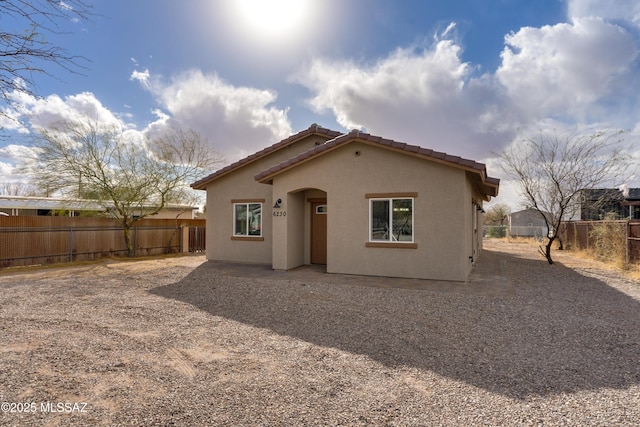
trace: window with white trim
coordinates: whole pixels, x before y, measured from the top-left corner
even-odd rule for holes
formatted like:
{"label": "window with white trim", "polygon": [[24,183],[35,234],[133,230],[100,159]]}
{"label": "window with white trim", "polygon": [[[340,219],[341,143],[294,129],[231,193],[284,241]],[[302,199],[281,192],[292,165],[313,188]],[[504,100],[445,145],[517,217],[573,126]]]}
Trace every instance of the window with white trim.
{"label": "window with white trim", "polygon": [[234,236],[251,236],[258,237],[262,236],[262,203],[234,203]]}
{"label": "window with white trim", "polygon": [[413,243],[413,198],[377,198],[375,199],[370,199],[370,242]]}

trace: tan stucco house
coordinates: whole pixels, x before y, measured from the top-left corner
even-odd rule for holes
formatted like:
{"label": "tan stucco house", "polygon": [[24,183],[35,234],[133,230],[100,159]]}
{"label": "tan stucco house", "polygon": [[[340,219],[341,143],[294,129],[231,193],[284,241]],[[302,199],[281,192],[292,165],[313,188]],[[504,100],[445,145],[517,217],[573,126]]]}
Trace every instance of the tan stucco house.
{"label": "tan stucco house", "polygon": [[209,260],[271,264],[274,269],[285,270],[308,264],[325,264],[328,273],[368,275],[459,281],[465,281],[482,247],[482,204],[498,194],[499,180],[487,176],[485,164],[356,131],[344,134],[315,125],[220,170],[191,185],[194,189],[207,190],[207,256]]}

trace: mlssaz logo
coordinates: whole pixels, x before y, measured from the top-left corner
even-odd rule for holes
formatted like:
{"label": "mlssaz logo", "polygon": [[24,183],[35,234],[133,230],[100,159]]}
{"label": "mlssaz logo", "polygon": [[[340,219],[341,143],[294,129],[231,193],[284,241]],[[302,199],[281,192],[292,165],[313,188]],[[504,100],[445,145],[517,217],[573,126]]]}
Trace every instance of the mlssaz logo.
{"label": "mlssaz logo", "polygon": [[57,413],[82,413],[87,412],[86,409],[87,403],[83,402],[41,402],[40,405],[40,412]]}

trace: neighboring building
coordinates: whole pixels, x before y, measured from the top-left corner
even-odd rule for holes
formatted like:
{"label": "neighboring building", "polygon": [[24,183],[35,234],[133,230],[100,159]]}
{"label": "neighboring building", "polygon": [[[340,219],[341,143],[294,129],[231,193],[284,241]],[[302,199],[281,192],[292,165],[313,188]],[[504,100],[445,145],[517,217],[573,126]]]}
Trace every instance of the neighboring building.
{"label": "neighboring building", "polygon": [[211,260],[270,264],[276,270],[286,270],[308,264],[325,264],[327,272],[335,273],[465,281],[482,247],[482,204],[498,194],[499,180],[487,176],[485,164],[356,131],[344,134],[315,125],[222,169],[195,183],[191,187],[207,191],[207,258]]}
{"label": "neighboring building", "polygon": [[515,237],[534,237],[541,238],[546,236],[548,232],[546,223],[539,211],[530,208],[521,211],[513,212],[509,215],[509,235]]}
{"label": "neighboring building", "polygon": [[580,195],[581,209],[581,220],[591,221],[592,220],[615,219],[640,219],[640,188],[633,188],[624,190],[614,189],[602,189],[582,190]]}
{"label": "neighboring building", "polygon": [[[81,216],[85,215],[102,216],[107,216],[107,209],[101,204],[94,200],[70,199],[65,199],[41,197],[5,196],[0,195],[0,215],[3,213],[10,216]],[[177,205],[168,205],[157,214],[147,218],[162,219],[193,219],[196,207]]]}

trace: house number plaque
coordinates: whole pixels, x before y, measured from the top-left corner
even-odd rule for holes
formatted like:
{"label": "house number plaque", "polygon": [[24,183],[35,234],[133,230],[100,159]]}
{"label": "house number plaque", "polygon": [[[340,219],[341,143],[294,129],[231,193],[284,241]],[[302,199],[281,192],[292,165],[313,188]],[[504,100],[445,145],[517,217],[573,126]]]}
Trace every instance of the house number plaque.
{"label": "house number plaque", "polygon": [[287,215],[287,212],[285,211],[274,211],[273,214],[274,217],[282,217]]}

